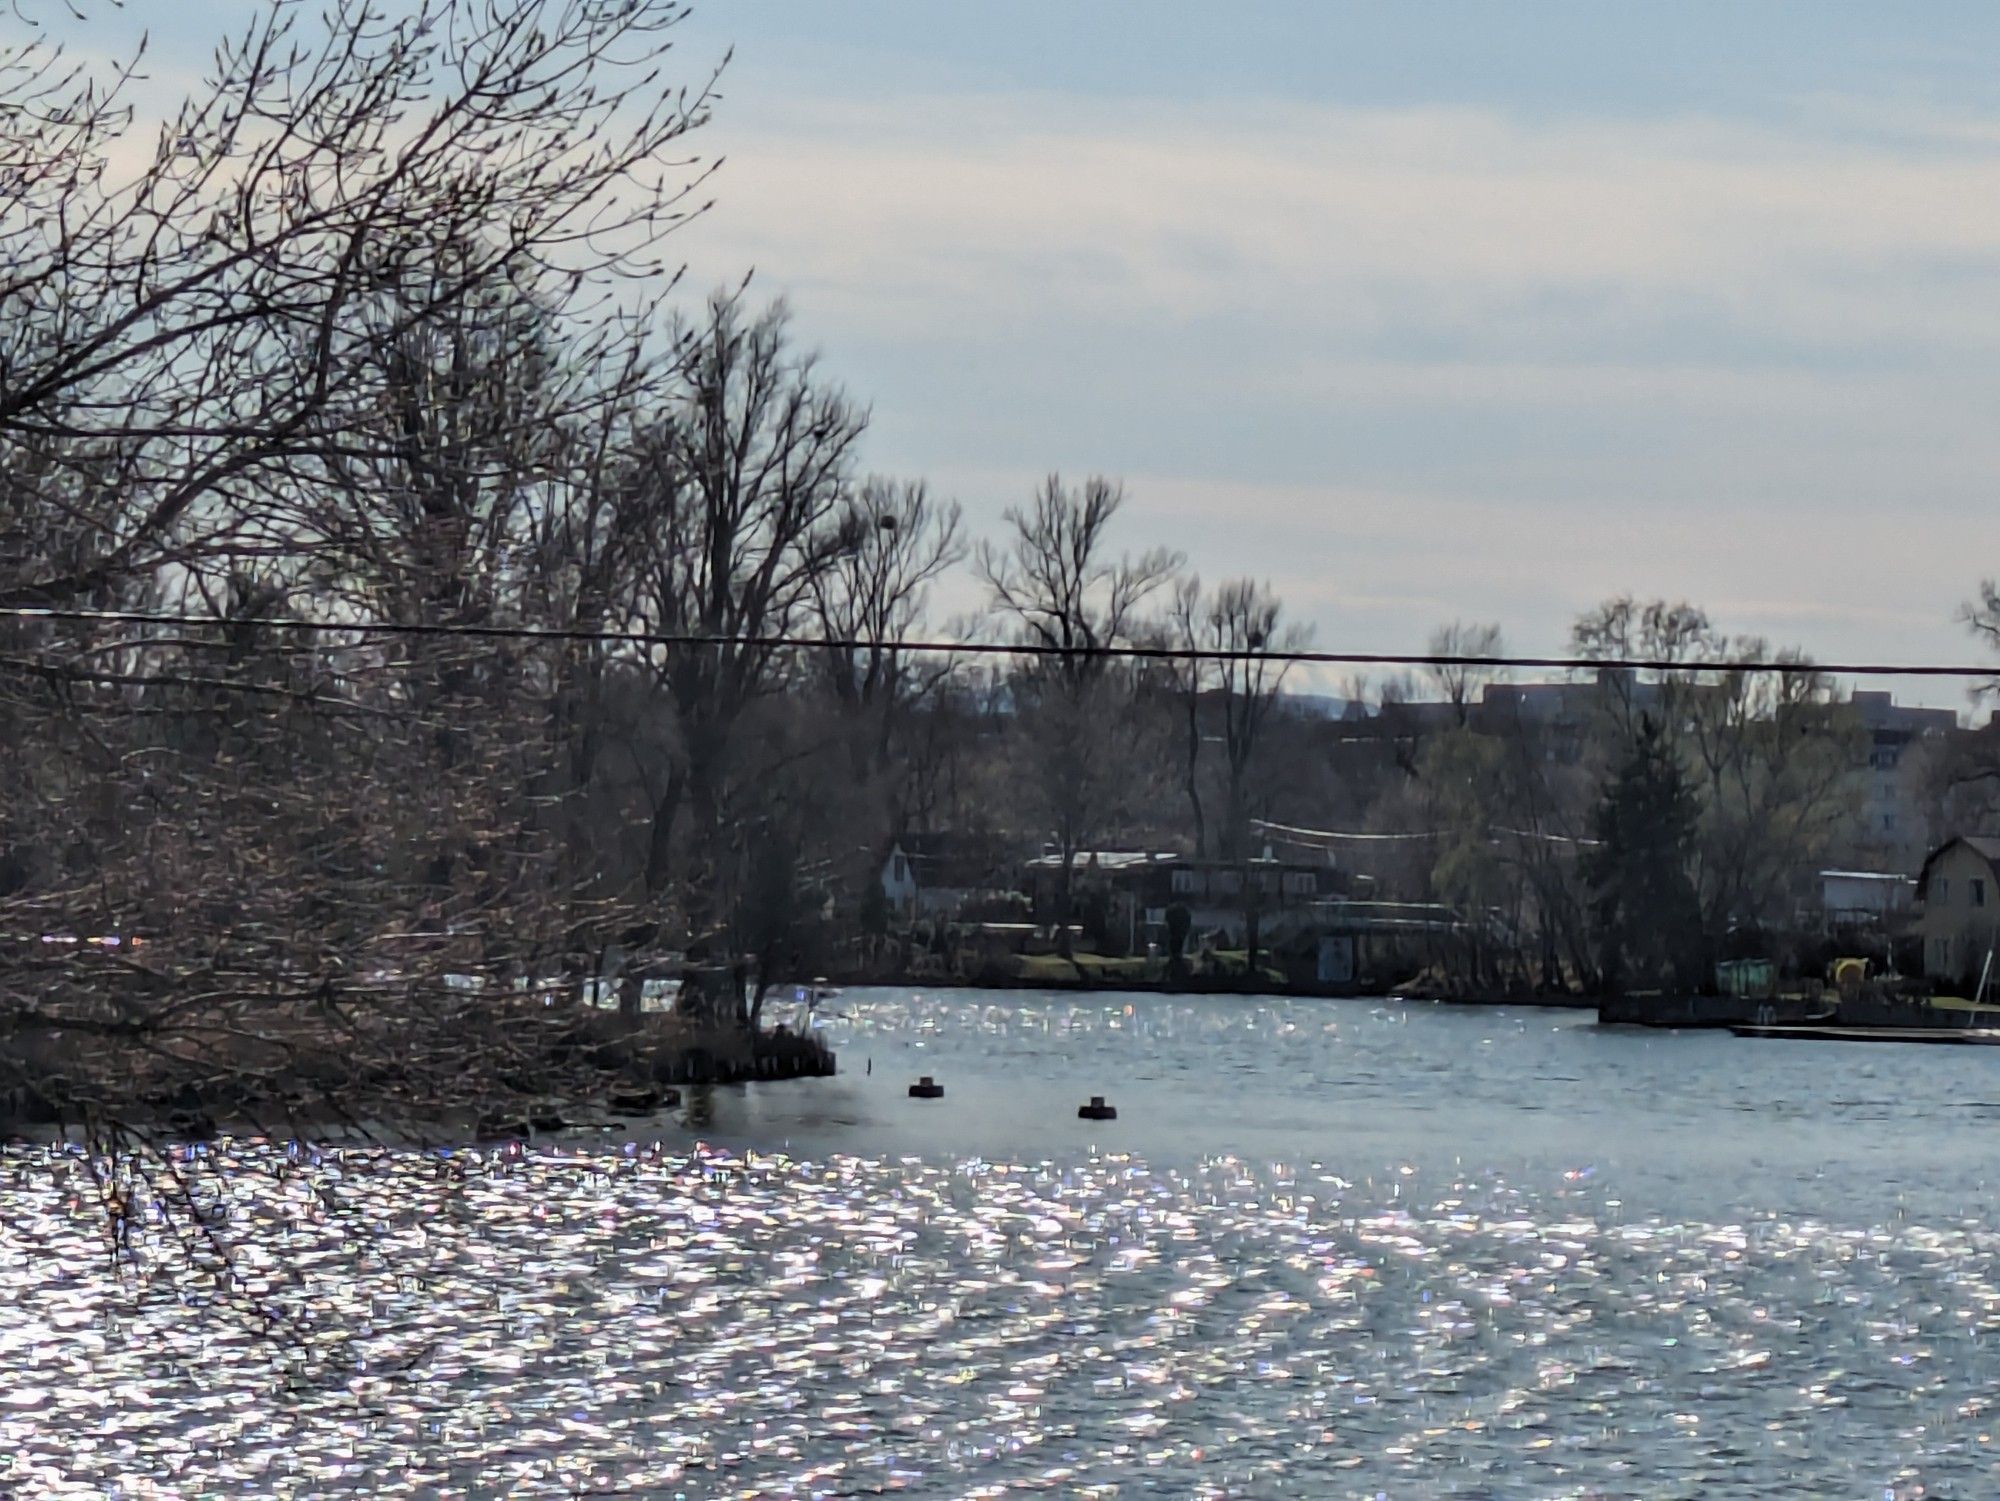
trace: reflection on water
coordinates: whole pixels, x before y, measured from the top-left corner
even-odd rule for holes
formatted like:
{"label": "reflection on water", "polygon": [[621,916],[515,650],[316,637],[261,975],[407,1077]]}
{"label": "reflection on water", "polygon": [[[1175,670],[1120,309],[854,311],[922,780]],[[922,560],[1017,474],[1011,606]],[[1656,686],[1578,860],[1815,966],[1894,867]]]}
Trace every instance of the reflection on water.
{"label": "reflection on water", "polygon": [[[1916,1093],[1886,1086],[1888,1049],[1730,1048],[1699,1039],[1622,1039],[1555,1019],[1235,1003],[1212,1024],[1183,1009],[1064,1026],[1062,1002],[1023,1001],[1018,1035],[1001,1005],[855,997],[843,1057],[873,1053],[876,1071],[808,1090],[715,1091],[716,1146],[663,1122],[660,1140],[428,1153],[224,1143],[180,1162],[235,1264],[231,1299],[180,1274],[168,1227],[141,1226],[116,1277],[86,1166],[73,1152],[23,1147],[1,1155],[0,1488],[26,1494],[283,1494],[992,1495],[1004,1490],[1221,1496],[1974,1495],[1990,1491],[2000,1286],[1964,1104],[1985,1082],[1954,1064]],[[1671,1169],[1671,1131],[1704,1163],[1724,1152],[1677,1123],[1761,1091],[1774,1107],[1730,1127],[1746,1170],[1725,1187]],[[1589,1122],[1637,1122],[1584,1156],[1526,1106],[1552,1089]],[[1838,1169],[1892,1160],[1898,1148],[1940,1172],[1844,1189]],[[1075,1084],[1094,1076],[1122,1109],[1115,1129],[1074,1121]],[[952,1090],[936,1108],[903,1098],[905,1063],[920,1057]],[[1295,1087],[1301,1075],[1373,1079],[1375,1107]],[[1250,1089],[1199,1082],[1247,1062]],[[1391,1086],[1431,1078],[1429,1111]],[[1458,1060],[1449,1092],[1436,1084],[1439,1056]],[[1728,1074],[1690,1083],[1685,1059]]]}
{"label": "reflection on water", "polygon": [[682,1123],[692,1131],[708,1131],[714,1126],[716,1118],[716,1094],[714,1086],[707,1084],[697,1084],[688,1087],[685,1092],[685,1105]]}

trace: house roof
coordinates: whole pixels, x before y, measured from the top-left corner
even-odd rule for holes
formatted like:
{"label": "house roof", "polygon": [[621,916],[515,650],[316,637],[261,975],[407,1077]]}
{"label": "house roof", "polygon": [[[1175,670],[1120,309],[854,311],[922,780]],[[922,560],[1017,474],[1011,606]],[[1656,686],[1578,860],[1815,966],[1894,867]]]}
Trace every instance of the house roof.
{"label": "house roof", "polygon": [[[1178,862],[1181,857],[1170,852],[1116,851],[1078,851],[1073,858],[1074,868],[1081,871],[1094,867],[1101,871],[1115,871]],[[1061,854],[1044,854],[1024,862],[1029,869],[1060,870],[1064,861]]]}
{"label": "house roof", "polygon": [[1943,855],[1956,846],[1963,845],[1981,857],[1992,871],[2000,874],[2000,838],[1981,836],[1957,836],[1939,845],[1926,856],[1917,881],[1917,896],[1919,900],[1927,899],[1929,874],[1934,863]]}
{"label": "house roof", "polygon": [[[1080,873],[1095,871],[1101,874],[1158,869],[1192,870],[1201,873],[1235,873],[1243,871],[1286,873],[1305,872],[1317,875],[1331,871],[1335,868],[1325,860],[1288,860],[1256,855],[1242,860],[1193,858],[1174,852],[1116,851],[1079,851],[1074,858],[1074,868]],[[1060,854],[1046,853],[1022,862],[1031,871],[1051,872],[1060,870],[1063,862]]]}

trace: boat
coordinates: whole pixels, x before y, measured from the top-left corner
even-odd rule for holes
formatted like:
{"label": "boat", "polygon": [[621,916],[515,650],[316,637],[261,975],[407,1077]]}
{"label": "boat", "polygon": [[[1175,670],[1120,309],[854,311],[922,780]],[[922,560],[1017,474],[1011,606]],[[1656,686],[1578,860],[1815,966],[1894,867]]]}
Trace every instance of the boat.
{"label": "boat", "polygon": [[1835,1010],[1820,996],[1807,994],[1770,996],[1708,995],[1685,993],[1638,992],[1602,998],[1596,1007],[1600,1024],[1683,1030],[1735,1028],[1746,1025],[1785,1025],[1815,1022],[1832,1016]]}
{"label": "boat", "polygon": [[1978,1045],[2000,1045],[2000,1029],[1935,1026],[1928,1027],[1852,1026],[1806,1024],[1742,1024],[1729,1027],[1733,1035],[1747,1038],[1853,1042],[1873,1042]]}
{"label": "boat", "polygon": [[1716,965],[1716,990],[1713,994],[1633,993],[1604,999],[1597,1008],[1600,1023],[1672,1028],[1726,1028],[1737,1035],[1794,1037],[1866,1034],[1869,1040],[1951,1041],[1972,1027],[1978,1008],[1954,1009],[1962,1003],[1934,1003],[1925,986],[1896,976],[1871,976],[1869,960],[1848,956],[1831,964],[1827,981],[1799,980],[1795,990],[1780,992],[1775,965],[1768,961],[1729,961]]}

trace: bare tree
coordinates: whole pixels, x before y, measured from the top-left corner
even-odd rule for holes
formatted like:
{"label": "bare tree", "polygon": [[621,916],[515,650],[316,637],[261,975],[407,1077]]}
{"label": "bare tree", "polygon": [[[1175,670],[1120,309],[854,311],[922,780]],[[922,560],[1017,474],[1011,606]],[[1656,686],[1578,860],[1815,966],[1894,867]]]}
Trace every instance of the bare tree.
{"label": "bare tree", "polygon": [[743,771],[735,733],[748,707],[780,685],[798,661],[781,640],[810,617],[817,580],[860,544],[862,528],[848,502],[852,456],[866,416],[818,375],[815,359],[791,348],[782,304],[746,318],[739,296],[712,297],[699,324],[681,324],[676,344],[687,353],[682,379],[637,442],[629,480],[647,494],[654,529],[630,605],[630,621],[661,633],[694,636],[701,644],[649,647],[642,659],[672,709],[678,746],[651,795],[645,887],[655,898],[667,889],[683,807],[693,815],[686,845],[691,867],[680,873],[695,937],[711,931],[719,915],[723,820],[731,776]]}
{"label": "bare tree", "polygon": [[[1486,683],[1505,677],[1505,668],[1468,662],[1434,664],[1426,670],[1445,700],[1454,707],[1456,723],[1466,725]],[[1432,631],[1426,650],[1431,657],[1496,658],[1505,655],[1505,638],[1498,623],[1472,624],[1456,621]]]}
{"label": "bare tree", "polygon": [[[2000,654],[2000,583],[1991,578],[1981,581],[1978,599],[1962,607],[1960,618],[1972,635],[1991,652]],[[2000,692],[2000,676],[1983,683],[1981,690],[1986,693]]]}
{"label": "bare tree", "polygon": [[[1600,674],[1600,705],[1616,742],[1612,766],[1657,736],[1659,751],[1690,777],[1699,805],[1694,854],[1703,930],[1715,941],[1733,926],[1768,923],[1785,917],[1799,881],[1855,815],[1860,747],[1854,717],[1837,703],[1836,686],[1797,649],[1774,651],[1762,638],[1726,636],[1700,609],[1684,603],[1637,602],[1627,597],[1607,602],[1578,620],[1572,637],[1582,655],[1637,659],[1664,664],[1651,672],[1609,666]],[[1769,671],[1716,670],[1721,662],[1770,663]]]}
{"label": "bare tree", "polygon": [[1292,664],[1289,655],[1309,648],[1310,627],[1283,620],[1282,604],[1269,587],[1245,578],[1224,583],[1209,601],[1204,618],[1206,648],[1218,654],[1212,661],[1214,693],[1220,723],[1225,775],[1224,824],[1219,853],[1239,862],[1246,899],[1247,971],[1254,977],[1259,971],[1260,926],[1267,884],[1276,876],[1250,867],[1255,847],[1249,833],[1252,816],[1270,817],[1271,810],[1252,801],[1263,791],[1259,776],[1266,751],[1267,729]]}
{"label": "bare tree", "polygon": [[[1168,670],[1178,702],[1181,746],[1180,777],[1192,824],[1194,849],[1197,857],[1204,858],[1211,852],[1207,810],[1201,793],[1205,731],[1202,703],[1209,675],[1205,663],[1190,654],[1168,659]],[[1199,577],[1191,575],[1180,580],[1174,588],[1167,615],[1166,641],[1192,653],[1204,638],[1203,601]]]}
{"label": "bare tree", "polygon": [[[1975,735],[1958,737],[1944,745],[1932,747],[1924,754],[1921,781],[1938,816],[1937,828],[1991,826],[2000,815],[2000,756],[1995,753],[1991,727],[1997,722],[1989,715],[1988,729]],[[1961,607],[1960,620],[1988,655],[2000,654],[2000,583],[1990,578],[1980,582],[1977,599]],[[1974,684],[1969,694],[1974,702],[1993,700],[2000,692],[2000,673]]]}
{"label": "bare tree", "polygon": [[[683,621],[753,635],[799,602],[798,559],[828,550],[836,463],[856,425],[837,401],[788,401],[798,367],[773,355],[772,321],[652,333],[662,238],[691,212],[703,169],[677,155],[711,95],[664,86],[660,69],[683,7],[658,0],[417,0],[390,13],[364,0],[335,0],[322,18],[273,0],[218,55],[212,80],[153,131],[117,98],[132,69],[72,69],[37,41],[0,47],[0,604],[164,604],[188,624],[15,622],[0,630],[0,701],[26,751],[0,781],[0,1093],[35,1088],[72,1113],[176,1101],[309,1120],[351,1111],[430,1116],[605,1085],[604,1041],[587,1016],[546,1002],[583,947],[632,928],[633,907],[584,877],[595,864],[579,794],[604,790],[597,749],[667,664],[596,642],[467,637],[494,624],[587,632]],[[709,654],[723,706],[770,678],[759,663]],[[796,528],[759,518],[773,488],[813,496]],[[730,581],[698,596],[678,588],[712,581],[697,544]],[[779,372],[760,396],[734,370]],[[759,535],[782,559],[760,572]]]}
{"label": "bare tree", "polygon": [[939,502],[921,481],[901,483],[871,476],[848,501],[841,528],[852,544],[831,557],[827,568],[811,577],[812,619],[819,634],[832,644],[819,656],[825,682],[836,701],[862,728],[853,741],[859,773],[871,776],[882,767],[909,706],[949,676],[952,666],[950,655],[925,657],[908,652],[903,644],[923,629],[929,590],[939,577],[966,557],[961,509],[956,502]]}
{"label": "bare tree", "polygon": [[[1593,772],[1568,763],[1545,725],[1519,715],[1483,717],[1477,725],[1458,725],[1428,740],[1422,748],[1417,789],[1422,818],[1437,832],[1429,880],[1436,896],[1461,910],[1464,974],[1476,985],[1496,979],[1530,981],[1524,952],[1501,953],[1492,948],[1496,916],[1504,933],[1523,943],[1533,938],[1542,987],[1566,988],[1566,971],[1588,986],[1596,973],[1585,924],[1586,896],[1578,870],[1579,856],[1588,849],[1597,778]],[[1500,972],[1511,961],[1514,974]]]}
{"label": "bare tree", "polygon": [[391,347],[440,314],[552,272],[572,313],[608,281],[657,273],[661,238],[689,213],[702,172],[671,153],[706,118],[711,89],[663,90],[656,66],[684,9],[669,0],[519,0],[507,5],[421,0],[393,15],[367,0],[335,0],[317,28],[293,5],[267,2],[217,54],[212,80],[150,133],[118,98],[137,67],[71,69],[43,43],[10,44],[0,63],[26,107],[8,109],[0,175],[0,445],[40,456],[30,481],[13,486],[10,505],[49,519],[64,545],[7,560],[0,603],[48,604],[98,597],[229,543],[300,462],[335,451],[374,416],[371,348]]}
{"label": "bare tree", "polygon": [[1666,664],[1665,669],[1642,674],[1630,668],[1609,665],[1598,672],[1603,708],[1628,744],[1636,744],[1646,720],[1672,734],[1685,722],[1685,700],[1701,692],[1700,682],[1677,666],[1715,659],[1726,650],[1726,643],[1703,611],[1685,602],[1637,601],[1628,595],[1608,600],[1577,618],[1572,627],[1572,643],[1579,656],[1610,661],[1641,660]]}
{"label": "bare tree", "polygon": [[1759,638],[1736,638],[1727,649],[1736,661],[1771,661],[1779,671],[1720,675],[1694,703],[1686,735],[1702,795],[1699,886],[1708,931],[1722,933],[1732,924],[1789,921],[1806,895],[1821,857],[1858,815],[1865,740],[1853,711],[1839,701],[1837,686],[1796,648],[1774,652]]}
{"label": "bare tree", "polygon": [[1050,475],[1028,509],[1010,509],[1005,517],[1009,535],[1004,545],[981,543],[975,554],[976,572],[989,591],[992,609],[1036,655],[1023,657],[1012,683],[1032,787],[1061,856],[1064,916],[1070,907],[1076,857],[1092,837],[1114,821],[1135,768],[1132,762],[1134,718],[1126,713],[1132,679],[1104,651],[1134,642],[1142,628],[1141,607],[1180,567],[1180,556],[1163,549],[1114,558],[1108,553],[1108,528],[1125,501],[1121,488],[1094,476],[1079,491],[1065,488],[1059,476]]}
{"label": "bare tree", "polygon": [[1199,789],[1201,752],[1211,724],[1222,749],[1223,797],[1218,851],[1222,858],[1238,862],[1245,899],[1248,972],[1257,974],[1264,873],[1250,868],[1252,801],[1268,723],[1291,665],[1288,654],[1306,650],[1312,635],[1307,627],[1283,621],[1281,603],[1268,587],[1246,578],[1226,582],[1211,595],[1204,595],[1198,578],[1190,577],[1176,589],[1170,617],[1177,644],[1189,654],[1179,664],[1177,686],[1182,696],[1185,725],[1183,781],[1195,822],[1198,848],[1205,847],[1205,822]]}
{"label": "bare tree", "polygon": [[1251,801],[1265,743],[1265,732],[1291,667],[1288,654],[1307,650],[1311,641],[1310,627],[1284,620],[1282,604],[1269,588],[1244,578],[1223,584],[1211,599],[1206,614],[1206,639],[1212,650],[1225,654],[1214,661],[1214,682],[1220,714],[1226,779],[1225,822],[1221,852],[1225,858],[1243,858],[1248,854]]}

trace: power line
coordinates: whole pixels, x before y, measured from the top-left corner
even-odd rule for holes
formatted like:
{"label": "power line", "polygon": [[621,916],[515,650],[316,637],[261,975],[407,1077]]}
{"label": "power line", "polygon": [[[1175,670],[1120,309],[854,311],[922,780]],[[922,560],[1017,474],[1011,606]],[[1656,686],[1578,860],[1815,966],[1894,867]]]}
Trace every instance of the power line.
{"label": "power line", "polygon": [[1397,843],[1436,840],[1447,836],[1443,830],[1402,831],[1338,831],[1313,829],[1253,818],[1248,821],[1252,829],[1297,841],[1335,841],[1361,843]]}
{"label": "power line", "polygon": [[[1075,645],[935,640],[873,641],[861,638],[660,631],[382,621],[311,621],[278,617],[216,617],[141,611],[3,606],[0,618],[29,622],[130,625],[182,629],[246,629],[278,632],[619,645],[654,648],[730,646],[764,650],[874,651],[903,654],[1279,664],[1357,667],[1403,667],[1580,672],[1606,670],[1793,676],[1820,674],[1862,678],[2000,678],[2000,665],[1855,663],[1744,659],[1694,660],[1666,658],[1496,655],[1492,654],[1336,652],[1296,649],[1204,648],[1128,643]],[[227,649],[231,642],[192,640],[174,643],[186,647]]]}
{"label": "power line", "polygon": [[[1427,841],[1453,837],[1452,832],[1445,830],[1392,831],[1378,832],[1319,830],[1253,818],[1248,821],[1251,828],[1275,836],[1281,842],[1306,843],[1395,843]],[[1487,827],[1487,832],[1532,841],[1586,847],[1599,845],[1599,840],[1543,831],[1528,830],[1493,824]]]}

